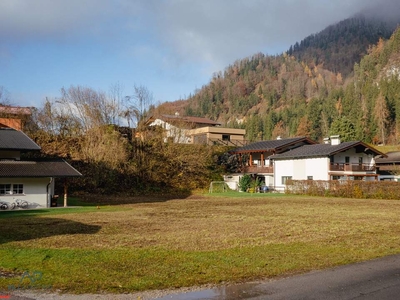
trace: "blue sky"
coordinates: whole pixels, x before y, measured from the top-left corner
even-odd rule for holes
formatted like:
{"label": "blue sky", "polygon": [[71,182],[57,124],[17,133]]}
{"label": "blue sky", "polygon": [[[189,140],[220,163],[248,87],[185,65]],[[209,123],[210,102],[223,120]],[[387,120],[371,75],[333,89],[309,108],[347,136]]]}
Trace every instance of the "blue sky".
{"label": "blue sky", "polygon": [[163,0],[0,0],[0,86],[7,90],[12,105],[41,107],[45,98],[59,97],[61,88],[79,85],[106,92],[117,83],[121,85],[124,95],[132,95],[134,85],[144,85],[153,93],[155,104],[184,98],[209,82],[214,72],[222,71],[236,60],[261,52],[268,54],[279,54],[288,49],[290,45],[313,33],[317,33],[329,25],[351,16],[367,6],[383,2],[373,0]]}

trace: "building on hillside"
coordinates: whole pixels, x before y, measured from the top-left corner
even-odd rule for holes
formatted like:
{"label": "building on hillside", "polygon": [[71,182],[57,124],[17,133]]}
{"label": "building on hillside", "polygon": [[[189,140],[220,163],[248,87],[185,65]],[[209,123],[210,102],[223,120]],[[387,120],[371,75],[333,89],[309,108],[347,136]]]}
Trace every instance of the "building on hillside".
{"label": "building on hillside", "polygon": [[379,176],[379,180],[384,181],[396,181],[400,182],[400,151],[394,151],[386,153],[386,157],[380,157],[380,156],[375,159],[378,172]]}
{"label": "building on hillside", "polygon": [[[23,132],[9,128],[0,128],[0,196],[1,208],[5,209],[18,208],[30,208],[55,206],[55,179],[60,178],[79,177],[83,175],[62,159],[38,160],[27,160],[21,159],[21,153],[32,152],[38,152],[42,149]],[[66,207],[67,186],[65,183],[64,188],[64,204]]]}
{"label": "building on hillside", "polygon": [[360,141],[340,142],[339,136],[334,136],[324,140],[324,144],[316,144],[306,145],[281,153],[270,156],[269,159],[274,160],[274,186],[276,190],[284,191],[287,179],[300,180],[366,180],[364,181],[378,180],[379,175],[377,172],[375,157],[379,155],[386,158],[386,155],[372,147]]}
{"label": "building on hillside", "polygon": [[231,151],[230,154],[235,155],[240,166],[235,174],[226,175],[224,179],[230,187],[232,189],[237,189],[240,178],[245,174],[250,174],[254,177],[259,178],[263,183],[263,184],[272,188],[274,187],[274,162],[268,158],[272,155],[282,153],[299,147],[305,145],[316,144],[316,142],[311,140],[306,137],[298,137],[281,139],[279,136],[276,140],[268,140],[251,143],[245,146],[237,148]]}
{"label": "building on hillside", "polygon": [[29,119],[32,114],[31,108],[27,107],[7,106],[1,106],[0,104],[0,128],[12,128],[16,130],[23,130],[24,125],[27,120],[28,119]]}
{"label": "building on hillside", "polygon": [[148,119],[145,124],[148,126],[159,126],[165,131],[165,141],[171,141],[176,143],[191,144],[207,144],[212,145],[216,144],[232,146],[242,145],[246,144],[245,137],[245,129],[238,129],[221,127],[221,123],[206,118],[187,116],[181,116],[177,113],[174,115],[167,115],[153,116]]}

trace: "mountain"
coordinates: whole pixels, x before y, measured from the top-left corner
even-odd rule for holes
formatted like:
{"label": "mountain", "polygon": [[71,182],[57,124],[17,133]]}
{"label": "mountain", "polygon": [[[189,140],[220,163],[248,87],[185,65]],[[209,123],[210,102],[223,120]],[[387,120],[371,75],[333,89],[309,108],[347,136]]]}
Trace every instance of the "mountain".
{"label": "mountain", "polygon": [[299,61],[303,61],[309,65],[322,65],[327,69],[333,72],[342,74],[346,78],[353,70],[354,64],[360,61],[362,57],[366,54],[369,46],[377,43],[380,38],[389,39],[396,27],[393,22],[387,23],[375,18],[359,15],[342,21],[334,25],[329,26],[325,29],[317,34],[311,35],[290,47],[287,53],[296,57]]}
{"label": "mountain", "polygon": [[221,122],[227,126],[246,128],[248,140],[272,139],[277,136],[288,137],[299,135],[306,135],[317,141],[330,134],[341,134],[344,139],[357,139],[369,142],[381,143],[398,142],[400,134],[400,108],[399,75],[400,66],[399,51],[397,44],[400,39],[400,30],[392,31],[393,25],[389,25],[370,17],[356,16],[329,27],[317,34],[308,37],[281,55],[275,56],[268,56],[261,53],[237,61],[222,72],[214,75],[209,84],[204,86],[186,100],[173,103],[165,103],[157,108],[158,112],[171,113],[177,111],[185,115],[208,117]]}

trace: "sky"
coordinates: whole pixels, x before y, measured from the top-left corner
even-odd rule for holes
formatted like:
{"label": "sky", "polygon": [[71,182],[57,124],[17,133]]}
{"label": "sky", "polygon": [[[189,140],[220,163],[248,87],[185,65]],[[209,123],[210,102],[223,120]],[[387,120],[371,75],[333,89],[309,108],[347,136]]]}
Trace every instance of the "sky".
{"label": "sky", "polygon": [[60,89],[75,86],[89,87],[97,91],[109,92],[112,87],[118,84],[126,96],[133,95],[133,86],[145,86],[154,96],[154,104],[184,99],[209,82],[215,72],[223,71],[236,61],[260,52],[269,55],[281,54],[296,42],[333,24],[352,16],[365,8],[373,6],[381,12],[391,0],[172,0],[0,0],[0,87],[6,90],[12,105],[41,107],[45,98],[54,99],[61,96]]}

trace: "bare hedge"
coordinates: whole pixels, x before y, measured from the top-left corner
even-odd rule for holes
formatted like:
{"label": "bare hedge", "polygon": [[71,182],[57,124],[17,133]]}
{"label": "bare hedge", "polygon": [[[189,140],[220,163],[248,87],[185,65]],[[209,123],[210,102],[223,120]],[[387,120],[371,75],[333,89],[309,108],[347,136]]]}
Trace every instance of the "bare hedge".
{"label": "bare hedge", "polygon": [[353,198],[374,199],[393,199],[397,200],[400,199],[400,183],[396,182],[380,181],[359,181],[349,180],[345,181],[333,180],[329,181],[315,180],[287,180],[285,192],[288,194],[301,194],[314,196],[335,197]]}

